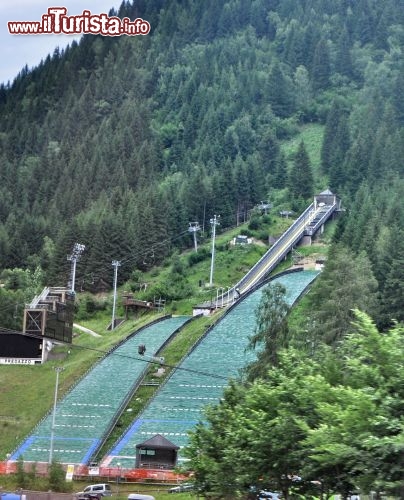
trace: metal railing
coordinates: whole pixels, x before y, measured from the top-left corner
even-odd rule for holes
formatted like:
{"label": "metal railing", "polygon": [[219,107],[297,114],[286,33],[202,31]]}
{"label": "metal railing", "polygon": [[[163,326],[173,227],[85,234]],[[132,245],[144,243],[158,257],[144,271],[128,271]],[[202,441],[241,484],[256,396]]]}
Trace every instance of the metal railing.
{"label": "metal railing", "polygon": [[337,208],[337,204],[322,206],[312,203],[306,209],[259,260],[239,282],[222,296],[218,297],[216,302],[222,306],[227,305],[239,297],[241,293],[245,293],[265,278],[291,250],[304,235],[313,235],[328,219]]}

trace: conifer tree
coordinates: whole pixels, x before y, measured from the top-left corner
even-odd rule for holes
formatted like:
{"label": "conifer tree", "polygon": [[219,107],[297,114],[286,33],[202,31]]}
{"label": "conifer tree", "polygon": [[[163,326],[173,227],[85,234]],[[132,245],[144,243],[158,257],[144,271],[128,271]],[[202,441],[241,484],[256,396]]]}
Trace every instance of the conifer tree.
{"label": "conifer tree", "polygon": [[353,77],[353,69],[352,60],[350,52],[350,42],[348,36],[347,30],[344,29],[339,39],[338,44],[336,61],[335,66],[336,71],[342,75],[349,78]]}
{"label": "conifer tree", "polygon": [[272,67],[268,77],[268,99],[274,113],[283,118],[291,115],[295,108],[294,98],[292,84],[289,78],[287,78],[281,68],[280,64],[277,61]]}
{"label": "conifer tree", "polygon": [[377,282],[372,272],[370,261],[364,252],[356,256],[350,251],[341,245],[336,245],[331,250],[325,268],[310,295],[310,311],[309,326],[314,336],[329,344],[336,345],[350,329],[354,307],[369,313],[376,311],[376,300]]}
{"label": "conifer tree", "polygon": [[404,235],[404,230],[396,226],[393,231],[390,239],[389,252],[389,257],[391,261],[382,291],[381,302],[382,309],[381,314],[381,323],[384,327],[393,325],[393,321],[404,322]]}
{"label": "conifer tree", "polygon": [[264,131],[264,132],[258,146],[262,164],[265,172],[273,173],[276,167],[278,157],[280,153],[280,149],[278,141],[272,129],[268,129]]}
{"label": "conifer tree", "polygon": [[309,157],[303,141],[301,141],[296,154],[293,165],[289,173],[288,185],[291,196],[298,199],[299,198],[308,199],[314,194],[314,182],[312,170]]}
{"label": "conifer tree", "polygon": [[403,97],[404,87],[404,65],[402,62],[399,67],[399,70],[394,82],[393,93],[392,99],[395,112],[396,119],[399,126],[404,126],[404,101]]}
{"label": "conifer tree", "polygon": [[288,330],[287,315],[289,307],[285,299],[286,289],[278,283],[276,283],[265,288],[259,305],[256,312],[257,320],[257,326],[254,334],[249,340],[249,348],[254,350],[257,346],[261,346],[257,356],[257,360],[250,364],[246,369],[249,379],[253,380],[261,377],[265,378],[267,371],[278,364],[278,353],[280,349],[287,347],[288,343]]}
{"label": "conifer tree", "polygon": [[346,177],[344,164],[345,156],[350,146],[350,133],[348,123],[348,114],[343,101],[339,100],[335,100],[328,114],[323,140],[321,152],[321,162],[323,171],[329,174],[330,178],[330,187],[335,190],[342,186]]}
{"label": "conifer tree", "polygon": [[330,84],[331,68],[330,61],[330,57],[328,45],[326,40],[322,39],[318,43],[316,47],[314,52],[312,65],[311,76],[312,86],[314,91],[322,91],[328,88]]}
{"label": "conifer tree", "polygon": [[307,113],[311,99],[312,99],[312,93],[310,83],[309,74],[305,66],[301,65],[296,68],[294,75],[294,80],[296,96],[296,104],[300,112]]}
{"label": "conifer tree", "polygon": [[274,174],[270,177],[271,181],[271,186],[277,189],[282,189],[286,187],[288,175],[287,168],[287,162],[284,154],[281,153],[278,158],[276,165]]}
{"label": "conifer tree", "polygon": [[356,24],[356,33],[361,43],[364,45],[371,42],[374,32],[374,21],[371,8],[368,0],[359,0],[355,6],[356,8],[356,15],[358,16]]}

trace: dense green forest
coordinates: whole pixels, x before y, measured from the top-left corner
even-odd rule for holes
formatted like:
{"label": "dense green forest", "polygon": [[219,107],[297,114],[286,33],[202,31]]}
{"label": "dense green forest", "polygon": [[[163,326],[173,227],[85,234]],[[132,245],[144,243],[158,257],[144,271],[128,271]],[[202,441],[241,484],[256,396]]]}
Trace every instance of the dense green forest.
{"label": "dense green forest", "polygon": [[[195,477],[196,487],[216,498],[253,498],[251,486],[282,492],[285,499],[330,499],[336,491],[345,500],[354,495],[369,495],[373,499],[391,498],[400,499],[404,498],[403,463],[403,435],[402,418],[404,395],[402,381],[404,370],[404,328],[396,325],[382,336],[367,315],[356,310],[356,316],[349,334],[336,346],[330,347],[323,344],[308,356],[290,346],[279,351],[276,366],[267,367],[266,373],[246,384],[234,383],[228,387],[220,404],[206,409],[206,422],[198,424],[192,434],[187,451]],[[273,351],[274,337],[267,336],[266,347]],[[260,356],[261,373],[265,357]],[[257,366],[254,362],[252,367],[255,374]]]}
{"label": "dense green forest", "polygon": [[[232,498],[263,478],[287,495],[294,489],[303,495],[337,491],[346,496],[354,490],[388,492],[403,498],[402,461],[404,273],[404,0],[127,0],[115,15],[146,19],[152,26],[149,36],[108,38],[87,35],[64,50],[57,50],[32,71],[25,67],[14,81],[0,89],[0,324],[20,329],[22,304],[44,285],[66,285],[71,264],[66,259],[76,241],[87,245],[76,274],[77,287],[88,290],[100,279],[112,285],[112,260],[120,260],[119,281],[138,280],[141,273],[170,259],[175,269],[177,252],[192,246],[188,222],[199,221],[208,239],[211,217],[220,214],[220,231],[248,218],[251,210],[264,199],[272,202],[274,211],[285,209],[297,213],[310,203],[313,194],[328,187],[342,198],[345,211],[337,222],[325,269],[301,304],[298,318],[284,308],[280,289],[258,310],[258,330],[250,342],[265,347],[243,377],[231,386],[220,405],[207,411],[208,426],[198,425],[188,450],[199,486],[211,495]],[[304,140],[308,128],[316,129],[319,161],[314,164]],[[304,483],[291,484],[294,472],[304,476]],[[299,145],[292,155],[286,153],[291,142]]]}
{"label": "dense green forest", "polygon": [[[0,87],[0,266],[5,287],[0,290],[0,300],[10,306],[2,319],[2,325],[15,325],[13,302],[21,302],[26,287],[66,284],[70,266],[66,258],[76,241],[87,245],[76,278],[85,290],[101,278],[111,284],[113,274],[111,260],[122,260],[119,280],[127,280],[135,270],[145,270],[169,257],[174,249],[193,245],[187,230],[189,221],[198,221],[209,232],[209,218],[221,214],[221,228],[233,226],[263,199],[298,212],[318,189],[329,187],[341,197],[347,210],[334,236],[349,263],[359,256],[369,262],[360,267],[375,278],[373,314],[379,325],[387,329],[394,319],[403,320],[403,233],[404,65],[402,55],[404,43],[404,12],[402,0],[222,0],[123,1],[117,15],[145,19],[151,23],[151,34],[141,37],[106,37],[87,35],[64,50],[56,50],[34,70],[23,69],[12,83]],[[308,122],[324,126],[320,169],[313,169],[302,142],[295,160],[286,159],[281,144],[294,138]]]}
{"label": "dense green forest", "polygon": [[339,227],[338,238],[355,253],[366,251],[379,286],[379,315],[388,323],[392,313],[401,320],[396,294],[402,291],[400,256],[402,252],[402,180],[404,64],[401,59],[404,40],[402,3],[398,1],[281,1],[270,0],[209,2],[173,1],[123,2],[118,14],[133,18],[141,16],[152,24],[152,33],[144,38],[86,36],[63,51],[57,50],[34,70],[24,69],[11,85],[0,88],[1,144],[0,248],[2,269],[27,268],[40,271],[46,284],[66,283],[69,267],[66,257],[75,241],[86,244],[80,279],[84,288],[100,277],[111,283],[111,259],[123,259],[120,277],[126,280],[134,268],[145,268],[164,259],[174,247],[191,244],[186,231],[189,220],[207,221],[214,213],[221,214],[222,227],[231,226],[260,200],[270,197],[299,211],[313,194],[315,183],[309,164],[301,177],[302,164],[289,166],[281,153],[280,142],[296,135],[306,121],[325,124],[320,173],[342,198],[349,212]]}

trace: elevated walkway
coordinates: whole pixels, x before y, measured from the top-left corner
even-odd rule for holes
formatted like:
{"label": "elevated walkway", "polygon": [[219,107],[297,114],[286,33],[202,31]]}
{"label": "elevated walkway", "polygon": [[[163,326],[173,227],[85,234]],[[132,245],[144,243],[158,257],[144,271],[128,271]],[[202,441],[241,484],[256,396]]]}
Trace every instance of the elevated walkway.
{"label": "elevated walkway", "polygon": [[314,197],[314,201],[287,230],[239,282],[235,286],[233,292],[237,298],[239,294],[243,294],[256,285],[265,278],[294,247],[305,235],[313,236],[325,223],[340,206],[340,201],[331,191],[327,190]]}
{"label": "elevated walkway", "polygon": [[315,235],[317,231],[322,230],[326,221],[330,219],[335,211],[339,211],[341,202],[339,198],[328,189],[314,197],[314,201],[293,223],[261,258],[236,285],[214,301],[212,305],[213,308],[226,306],[233,302],[265,279],[298,243],[303,237],[307,236],[311,237]]}

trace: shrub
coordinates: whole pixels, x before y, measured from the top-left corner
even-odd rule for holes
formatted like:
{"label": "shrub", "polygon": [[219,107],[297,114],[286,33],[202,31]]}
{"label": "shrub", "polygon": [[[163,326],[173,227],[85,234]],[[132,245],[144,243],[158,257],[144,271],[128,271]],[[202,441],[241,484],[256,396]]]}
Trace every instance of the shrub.
{"label": "shrub", "polygon": [[188,255],[188,264],[190,267],[195,265],[200,262],[208,258],[210,258],[210,253],[206,248],[202,248],[197,251],[199,252],[193,252]]}
{"label": "shrub", "polygon": [[171,272],[178,275],[183,276],[184,274],[184,266],[178,255],[174,257],[172,263],[172,268]]}
{"label": "shrub", "polygon": [[16,476],[17,486],[23,489],[26,489],[28,481],[27,476],[25,472],[24,467],[23,457],[21,455],[18,459],[17,464]]}
{"label": "shrub", "polygon": [[261,224],[260,219],[256,216],[254,216],[251,220],[248,226],[248,229],[254,231],[252,230],[257,230],[259,229]]}
{"label": "shrub", "polygon": [[65,473],[61,464],[53,460],[49,471],[49,486],[52,491],[59,492],[63,492],[71,489],[71,485],[65,482]]}
{"label": "shrub", "polygon": [[257,236],[258,239],[266,243],[267,245],[269,236],[267,231],[260,231]]}

